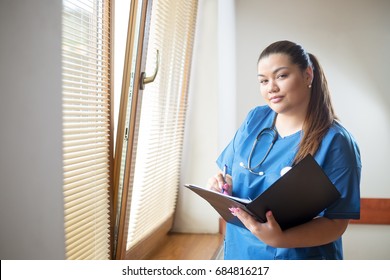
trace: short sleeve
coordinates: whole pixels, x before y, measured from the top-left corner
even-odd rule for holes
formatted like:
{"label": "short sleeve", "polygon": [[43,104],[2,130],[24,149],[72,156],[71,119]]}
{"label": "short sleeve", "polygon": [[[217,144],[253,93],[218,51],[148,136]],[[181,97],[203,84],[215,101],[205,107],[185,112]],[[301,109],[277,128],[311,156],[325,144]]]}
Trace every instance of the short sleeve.
{"label": "short sleeve", "polygon": [[321,146],[316,155],[316,159],[322,167],[324,171],[340,193],[341,197],[333,204],[324,211],[323,216],[333,219],[360,219],[360,189],[361,171],[362,167],[359,148],[352,135],[343,127],[337,123],[330,130],[323,140]]}

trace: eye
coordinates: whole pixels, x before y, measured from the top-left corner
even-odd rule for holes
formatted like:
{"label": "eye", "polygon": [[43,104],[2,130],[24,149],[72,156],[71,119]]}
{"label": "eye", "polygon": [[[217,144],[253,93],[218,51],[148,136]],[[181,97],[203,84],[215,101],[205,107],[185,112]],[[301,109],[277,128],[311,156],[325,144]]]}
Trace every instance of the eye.
{"label": "eye", "polygon": [[261,85],[263,85],[267,84],[268,80],[266,79],[261,79],[260,82]]}
{"label": "eye", "polygon": [[279,74],[277,77],[277,79],[284,79],[288,77],[288,74]]}

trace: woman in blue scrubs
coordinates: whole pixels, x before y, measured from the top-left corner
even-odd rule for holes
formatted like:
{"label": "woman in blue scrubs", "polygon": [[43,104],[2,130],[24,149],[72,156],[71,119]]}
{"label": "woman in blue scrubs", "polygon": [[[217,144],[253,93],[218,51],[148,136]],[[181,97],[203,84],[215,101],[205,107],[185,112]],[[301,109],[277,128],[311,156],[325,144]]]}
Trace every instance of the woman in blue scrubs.
{"label": "woman in blue scrubs", "polygon": [[220,172],[208,181],[209,188],[219,192],[223,191],[233,196],[253,199],[263,192],[285,172],[308,154],[311,153],[342,195],[338,200],[312,220],[304,224],[287,229],[283,231],[274,218],[271,211],[267,212],[267,222],[261,224],[240,208],[229,209],[242,221],[246,228],[228,224],[226,229],[224,259],[343,259],[342,238],[350,219],[358,219],[360,215],[360,183],[361,165],[359,148],[351,134],[338,122],[333,109],[326,79],[315,56],[306,52],[300,45],[287,41],[279,41],[268,46],[261,54],[258,61],[258,76],[261,94],[268,105],[257,107],[251,110],[231,141],[218,158],[217,163],[221,170],[227,165],[226,182]]}

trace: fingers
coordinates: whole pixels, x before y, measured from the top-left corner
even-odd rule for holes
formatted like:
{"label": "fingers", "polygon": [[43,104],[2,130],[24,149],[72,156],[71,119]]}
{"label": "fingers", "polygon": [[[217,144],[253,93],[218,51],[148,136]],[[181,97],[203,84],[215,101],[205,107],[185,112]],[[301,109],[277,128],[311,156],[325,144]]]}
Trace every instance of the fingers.
{"label": "fingers", "polygon": [[273,215],[271,211],[267,211],[266,214],[267,221],[270,227],[275,227],[279,226]]}
{"label": "fingers", "polygon": [[226,176],[226,183],[223,177],[222,173],[217,173],[215,176],[210,178],[207,183],[207,188],[217,192],[220,192],[229,195],[231,195],[232,191],[232,187],[231,185],[232,181],[230,175]]}
{"label": "fingers", "polygon": [[207,187],[209,189],[217,192],[221,192],[222,190],[222,189],[219,184],[216,178],[217,177],[212,177],[208,180],[206,188]]}
{"label": "fingers", "polygon": [[255,225],[258,223],[252,216],[245,211],[239,208],[229,208],[230,212],[231,210],[232,215],[236,216],[244,225],[244,226],[250,230]]}
{"label": "fingers", "polygon": [[257,234],[261,229],[263,225],[258,222],[258,221],[245,211],[239,208],[232,208],[234,209],[229,209],[233,215],[237,217],[247,229],[260,239],[261,239],[261,236],[257,235]]}
{"label": "fingers", "polygon": [[221,193],[228,195],[231,195],[232,193],[232,189],[230,185],[225,183],[221,187],[218,183],[218,187],[213,188],[213,190],[214,190]]}
{"label": "fingers", "polygon": [[[248,228],[252,227],[255,223],[256,224],[260,223],[249,214],[245,211],[239,208],[229,208],[229,209],[233,215],[240,219],[243,224]],[[274,227],[278,226],[278,224],[275,219],[271,211],[269,211],[266,213],[267,223],[269,227]]]}
{"label": "fingers", "polygon": [[227,174],[225,178],[224,179],[223,174],[219,173],[218,175],[217,173],[217,177],[218,183],[219,183],[221,187],[221,191],[225,194],[230,195],[232,194],[232,180],[231,176]]}
{"label": "fingers", "polygon": [[275,247],[279,246],[280,242],[283,242],[283,232],[280,227],[270,210],[266,214],[267,222],[261,223],[254,218],[244,210],[239,208],[229,208],[232,214],[238,218],[247,229],[259,239],[271,246]]}
{"label": "fingers", "polygon": [[224,178],[223,177],[222,173],[219,173],[215,175],[215,177],[217,181],[221,188],[222,188],[222,186],[226,183]]}
{"label": "fingers", "polygon": [[230,184],[229,186],[226,182],[225,184],[223,184],[221,192],[224,194],[231,195],[231,191]]}

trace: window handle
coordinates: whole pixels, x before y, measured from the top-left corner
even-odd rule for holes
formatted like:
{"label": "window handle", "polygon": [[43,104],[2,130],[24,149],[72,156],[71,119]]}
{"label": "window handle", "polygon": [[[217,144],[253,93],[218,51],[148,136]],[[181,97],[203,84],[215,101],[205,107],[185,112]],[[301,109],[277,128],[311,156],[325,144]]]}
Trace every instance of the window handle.
{"label": "window handle", "polygon": [[140,82],[140,89],[143,90],[144,90],[146,84],[150,83],[154,81],[157,75],[159,68],[159,52],[157,49],[156,56],[156,66],[154,72],[152,76],[147,77],[145,72],[143,72],[141,73]]}

